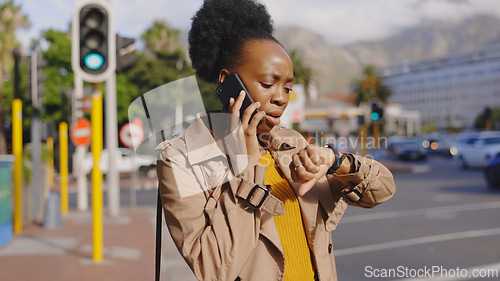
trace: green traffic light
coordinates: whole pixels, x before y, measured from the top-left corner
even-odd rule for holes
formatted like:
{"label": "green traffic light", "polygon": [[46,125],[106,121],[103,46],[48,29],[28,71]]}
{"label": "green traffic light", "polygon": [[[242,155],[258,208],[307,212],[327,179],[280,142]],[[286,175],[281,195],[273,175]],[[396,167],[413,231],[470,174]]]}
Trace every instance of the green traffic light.
{"label": "green traffic light", "polygon": [[86,66],[91,69],[94,70],[98,69],[102,66],[104,61],[103,57],[99,54],[95,53],[91,53],[87,55],[84,60]]}
{"label": "green traffic light", "polygon": [[371,114],[371,118],[373,121],[377,121],[378,120],[380,116],[379,117],[379,113],[375,112],[372,112]]}

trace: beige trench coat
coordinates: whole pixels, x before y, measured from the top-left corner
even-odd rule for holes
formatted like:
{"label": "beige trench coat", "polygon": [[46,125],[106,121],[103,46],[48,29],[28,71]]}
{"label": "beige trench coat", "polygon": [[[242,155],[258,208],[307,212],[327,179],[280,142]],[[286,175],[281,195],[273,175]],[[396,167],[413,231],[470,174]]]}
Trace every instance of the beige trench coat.
{"label": "beige trench coat", "polygon": [[[255,168],[259,159],[237,157],[234,164],[237,176],[232,176],[228,171],[228,161],[220,142],[215,142],[207,127],[207,121],[199,116],[186,130],[183,136],[176,136],[162,143],[158,147],[160,154],[157,167],[161,197],[168,229],[179,251],[196,276],[200,280],[242,280],[271,281],[282,280],[286,263],[278,234],[272,215],[284,214],[283,204],[270,193],[266,198],[263,189],[255,188]],[[304,223],[310,249],[313,254],[318,280],[337,280],[331,233],[337,226],[348,205],[370,208],[391,198],[396,190],[392,175],[389,170],[378,162],[355,156],[356,168],[355,173],[344,175],[326,175],[304,196],[298,198],[303,215]],[[305,139],[296,131],[276,126],[271,132],[271,154],[296,193],[300,185],[291,181],[290,172],[291,156],[307,145]]]}

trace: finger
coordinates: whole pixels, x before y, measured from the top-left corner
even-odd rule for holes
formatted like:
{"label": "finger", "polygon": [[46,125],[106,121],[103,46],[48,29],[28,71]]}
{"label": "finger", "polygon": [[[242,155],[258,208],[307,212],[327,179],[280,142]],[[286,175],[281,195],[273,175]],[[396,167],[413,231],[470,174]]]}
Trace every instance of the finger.
{"label": "finger", "polygon": [[307,181],[307,182],[302,184],[299,188],[297,196],[298,195],[300,197],[307,193],[316,183],[318,180],[317,178],[313,178],[312,180]]}
{"label": "finger", "polygon": [[257,102],[250,104],[245,110],[242,117],[241,116],[242,123],[245,127],[250,121],[250,119],[253,113],[256,109],[260,108],[261,104],[260,102]]}
{"label": "finger", "polygon": [[321,160],[321,154],[319,150],[313,145],[308,145],[306,148],[307,154],[314,165],[318,166],[322,164],[323,164]]}
{"label": "finger", "polygon": [[247,131],[248,134],[256,134],[257,130],[257,128],[261,119],[264,118],[264,117],[266,113],[263,111],[259,111],[252,119],[249,124],[246,131]]}
{"label": "finger", "polygon": [[243,90],[242,90],[239,94],[232,106],[230,105],[230,113],[235,115],[239,116],[239,112],[241,107],[242,106],[245,94]]}
{"label": "finger", "polygon": [[308,154],[308,151],[304,149],[303,149],[299,151],[299,154],[301,158],[302,162],[306,168],[307,171],[311,173],[316,173],[319,171],[319,167],[312,162]]}
{"label": "finger", "polygon": [[307,171],[299,155],[297,154],[295,154],[291,157],[293,158],[294,168],[296,174],[299,181],[299,182],[312,180],[314,178],[314,174]]}

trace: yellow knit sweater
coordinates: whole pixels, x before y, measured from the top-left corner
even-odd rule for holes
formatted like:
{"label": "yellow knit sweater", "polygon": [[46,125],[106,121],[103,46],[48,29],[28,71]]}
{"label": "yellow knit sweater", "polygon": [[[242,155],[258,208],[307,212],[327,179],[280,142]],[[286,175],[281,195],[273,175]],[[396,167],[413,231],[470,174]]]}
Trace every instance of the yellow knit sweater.
{"label": "yellow knit sweater", "polygon": [[300,207],[296,195],[286,179],[281,176],[274,164],[274,160],[268,151],[267,154],[260,158],[260,164],[267,165],[265,181],[265,185],[271,185],[272,189],[272,194],[284,203],[285,214],[280,216],[273,216],[284,252],[285,258],[285,268],[284,281],[303,281],[314,280],[315,270],[311,259],[311,255],[306,236]]}

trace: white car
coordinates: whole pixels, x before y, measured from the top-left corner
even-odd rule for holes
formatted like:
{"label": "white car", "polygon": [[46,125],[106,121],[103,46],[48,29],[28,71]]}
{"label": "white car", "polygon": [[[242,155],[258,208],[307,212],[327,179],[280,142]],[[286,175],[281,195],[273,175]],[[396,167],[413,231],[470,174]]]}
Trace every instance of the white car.
{"label": "white car", "polygon": [[[144,176],[152,176],[155,172],[155,166],[158,158],[150,155],[140,154],[136,154],[133,150],[126,148],[119,148],[115,161],[118,173],[129,173],[133,172],[138,171]],[[101,156],[99,164],[102,174],[106,174],[109,168],[108,153],[107,149],[102,149]],[[86,157],[83,164],[83,168],[86,174],[90,174],[92,169],[94,165],[92,153],[87,153]]]}
{"label": "white car", "polygon": [[484,167],[490,159],[500,154],[500,131],[482,131],[484,132],[470,133],[465,133],[458,137],[454,148],[455,150],[454,156],[459,161],[463,168],[467,168],[471,166],[480,167]]}

